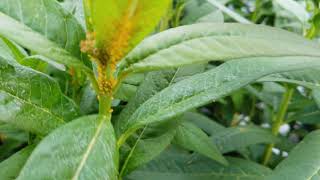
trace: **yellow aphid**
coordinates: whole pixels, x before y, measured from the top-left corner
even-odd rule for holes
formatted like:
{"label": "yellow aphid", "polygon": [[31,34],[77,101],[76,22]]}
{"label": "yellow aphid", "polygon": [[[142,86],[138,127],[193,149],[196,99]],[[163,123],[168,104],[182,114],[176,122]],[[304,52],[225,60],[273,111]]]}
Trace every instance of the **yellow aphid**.
{"label": "yellow aphid", "polygon": [[130,15],[125,15],[124,17],[120,19],[118,24],[116,26],[117,31],[111,39],[110,43],[108,45],[106,50],[109,57],[110,65],[111,65],[111,69],[114,70],[118,61],[124,56],[129,45],[129,40],[133,32],[134,28],[134,26],[132,20],[129,16]]}

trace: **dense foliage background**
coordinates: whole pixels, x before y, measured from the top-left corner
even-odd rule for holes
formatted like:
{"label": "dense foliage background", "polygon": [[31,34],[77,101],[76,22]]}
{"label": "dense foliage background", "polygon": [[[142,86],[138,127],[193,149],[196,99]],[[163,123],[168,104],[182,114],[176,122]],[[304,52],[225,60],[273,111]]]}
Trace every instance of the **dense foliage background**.
{"label": "dense foliage background", "polygon": [[[233,88],[239,81],[231,81],[231,85],[220,91],[229,92],[223,97],[204,105],[174,117],[176,120],[164,123],[156,123],[137,130],[136,134],[127,139],[126,145],[120,148],[119,175],[129,179],[161,180],[166,179],[226,179],[256,180],[265,177],[282,180],[283,176],[268,176],[272,170],[288,166],[300,166],[280,173],[291,174],[298,180],[307,177],[298,175],[302,170],[316,172],[310,179],[319,179],[320,159],[320,133],[316,130],[320,128],[320,66],[316,66],[303,70],[272,74],[258,79],[242,88]],[[34,41],[31,37],[26,43],[17,41],[14,37],[23,35],[16,33],[13,38],[4,36],[0,26],[0,57],[4,59],[13,59],[23,66],[48,75],[50,79],[28,72],[22,68],[15,68],[20,76],[9,76],[13,68],[0,61],[0,92],[17,88],[11,84],[16,83],[27,90],[19,92],[21,99],[30,95],[30,99],[41,96],[40,104],[46,107],[55,108],[52,112],[58,116],[53,118],[47,114],[30,108],[17,116],[13,113],[21,106],[14,106],[6,95],[0,93],[0,180],[15,179],[35,146],[53,129],[63,124],[46,124],[47,119],[66,119],[71,120],[82,115],[91,115],[99,113],[99,98],[88,80],[88,74],[81,72],[76,64],[74,68],[69,68],[40,55],[42,41]],[[317,43],[320,41],[320,0],[175,0],[157,27],[153,34],[181,26],[202,23],[212,23],[235,22],[249,25],[248,32],[259,33],[265,30],[247,24],[261,24],[287,30]],[[219,67],[224,62],[214,61],[206,64],[195,63],[173,72],[171,68],[161,71],[135,73],[125,79],[119,88],[112,102],[112,122],[115,126],[116,133],[120,133],[122,129],[117,129],[119,120],[128,118],[134,111],[125,108],[133,101],[137,106],[163,89],[181,81],[189,85],[183,90],[188,91],[188,86],[198,86],[196,79],[188,83],[184,81],[193,75]],[[80,41],[85,39],[85,32],[77,29],[86,29],[86,24],[83,9],[82,0],[60,0],[58,6],[73,17],[61,15],[64,19],[59,21],[60,13],[51,18],[44,29],[40,17],[33,17],[33,12],[24,10],[24,15],[19,15],[19,8],[33,5],[17,0],[13,0],[9,5],[0,0],[0,12],[11,16],[36,30],[65,49],[83,62],[88,69],[92,67],[91,63],[80,49]],[[270,38],[270,44],[274,43],[274,47],[294,52],[305,45],[303,40],[297,39],[292,40],[298,46],[287,47]],[[257,63],[252,71],[245,69],[250,62],[235,67],[244,69],[253,75],[261,69],[268,68]],[[221,28],[232,29],[231,33],[246,30],[244,26],[221,24]],[[41,125],[24,124],[26,116],[30,120],[42,117]],[[234,43],[228,45],[241,49],[241,44],[235,39]],[[40,89],[28,92],[28,87],[31,84]],[[45,11],[50,5],[45,5],[38,8],[39,12]],[[177,129],[172,123],[186,122]],[[286,160],[295,147],[293,159]],[[51,166],[40,163],[36,168],[44,166],[49,170]],[[65,112],[60,108],[61,104],[71,111]],[[17,123],[9,123],[12,117],[16,117]],[[71,130],[79,134],[83,133],[75,127]],[[209,147],[204,143],[209,139],[213,148]],[[135,146],[139,148],[135,154],[130,151]],[[229,163],[222,157],[215,151],[220,151]],[[50,148],[58,148],[45,141]],[[61,136],[70,136],[61,130]],[[204,29],[214,26],[197,26]],[[275,70],[278,65],[275,60],[273,64]],[[273,34],[266,30],[265,36]],[[33,18],[38,18],[39,23],[35,23]],[[171,77],[171,81],[166,83],[167,77]],[[38,80],[45,83],[37,85]],[[301,143],[307,135],[311,136]],[[136,145],[141,138],[142,144]],[[150,100],[150,109],[154,108]],[[53,29],[58,26],[66,28]],[[251,78],[245,77],[241,82]],[[109,136],[105,133],[102,139]],[[169,109],[164,116],[170,114]],[[59,138],[51,136],[52,140]],[[279,64],[282,68],[287,65]],[[38,45],[39,49],[32,49]],[[304,63],[297,63],[299,67]],[[230,80],[234,74],[230,73]],[[80,137],[79,144],[83,143]],[[152,42],[158,42],[156,38]],[[58,160],[60,154],[56,154]],[[52,10],[48,14],[56,11]],[[306,144],[307,148],[302,147]]]}

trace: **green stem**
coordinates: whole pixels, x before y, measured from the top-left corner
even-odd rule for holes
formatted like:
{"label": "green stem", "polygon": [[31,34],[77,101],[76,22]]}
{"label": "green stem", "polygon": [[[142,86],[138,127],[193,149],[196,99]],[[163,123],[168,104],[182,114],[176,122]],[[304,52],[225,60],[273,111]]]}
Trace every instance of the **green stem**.
{"label": "green stem", "polygon": [[[287,89],[284,95],[283,96],[279,110],[274,119],[272,126],[272,133],[275,137],[276,136],[279,134],[279,130],[284,121],[285,115],[286,115],[289,104],[294,92],[294,88],[292,87],[287,87]],[[264,155],[262,163],[263,165],[267,165],[270,160],[272,156],[272,150],[275,144],[269,144],[266,149]]]}
{"label": "green stem", "polygon": [[108,116],[111,112],[110,113],[112,100],[111,96],[107,95],[99,95],[99,115]]}

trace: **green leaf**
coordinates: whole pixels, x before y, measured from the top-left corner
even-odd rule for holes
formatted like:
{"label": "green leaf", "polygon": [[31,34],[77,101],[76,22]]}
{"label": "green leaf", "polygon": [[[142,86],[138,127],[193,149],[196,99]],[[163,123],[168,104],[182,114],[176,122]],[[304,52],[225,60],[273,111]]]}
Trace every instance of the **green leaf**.
{"label": "green leaf", "polygon": [[15,61],[21,62],[21,61],[27,54],[22,48],[8,40],[7,39],[0,36],[0,57],[10,60]]}
{"label": "green leaf", "polygon": [[4,123],[2,124],[0,124],[0,133],[4,138],[5,139],[11,139],[23,142],[28,142],[29,135],[28,133],[17,128],[10,124]]}
{"label": "green leaf", "polygon": [[223,22],[224,20],[223,14],[208,2],[205,0],[187,0],[185,3],[184,13],[185,13],[181,21],[182,26],[183,25],[192,24],[194,23],[206,21],[207,22]]}
{"label": "green leaf", "polygon": [[[169,121],[168,126],[165,122],[162,126],[156,125],[156,127],[145,126],[144,130],[136,135],[136,137],[131,137],[130,141],[133,143],[129,144],[125,144],[122,148],[127,152],[124,160],[125,164],[122,168],[122,173],[126,173],[132,170],[138,166],[143,164],[151,160],[162,152],[170,143],[174,136],[177,125],[178,124],[174,122],[179,120],[176,119]],[[122,128],[123,126],[138,107],[155,94],[165,88],[189,76],[198,72],[202,72],[205,66],[201,65],[193,66],[163,71],[153,72],[147,74],[145,79],[139,87],[135,96],[130,100],[128,104],[117,119],[116,122],[117,135],[120,136],[123,132]],[[148,132],[150,130],[152,135],[146,136],[144,132]],[[158,129],[163,129],[167,131],[155,132],[152,130],[158,131]],[[123,144],[120,139],[118,142],[119,146]],[[134,81],[130,82],[133,83]]]}
{"label": "green leaf", "polygon": [[205,65],[193,65],[191,66],[187,66],[180,68],[161,71],[153,72],[148,73],[144,80],[139,87],[136,94],[129,102],[125,109],[121,113],[116,124],[115,128],[118,136],[125,131],[122,129],[136,109],[146,101],[157,93],[169,86],[173,85],[173,84],[197,73],[204,71]]}
{"label": "green leaf", "polygon": [[271,170],[263,166],[257,164],[253,162],[237,158],[226,158],[231,163],[227,167],[213,161],[199,156],[189,155],[181,153],[170,153],[166,152],[156,159],[142,168],[135,171],[126,178],[129,180],[139,180],[143,179],[162,180],[205,180],[211,180],[215,179],[220,180],[261,180],[265,176],[271,173]]}
{"label": "green leaf", "polygon": [[283,8],[294,15],[297,19],[301,20],[299,21],[305,25],[306,25],[307,22],[308,24],[309,14],[303,5],[298,3],[297,1],[291,0],[274,0],[274,3],[276,3],[280,5]]}
{"label": "green leaf", "polygon": [[253,126],[246,126],[244,127],[237,127],[227,128],[223,131],[221,131],[213,135],[211,138],[221,152],[226,153],[238,150],[240,150],[251,145],[258,144],[262,144],[276,143],[278,139],[274,136],[268,130]]}
{"label": "green leaf", "polygon": [[214,6],[216,7],[220,10],[225,13],[232,18],[238,22],[246,24],[251,24],[251,22],[245,18],[228,8],[223,4],[216,0],[206,0]]}
{"label": "green leaf", "polygon": [[143,131],[139,136],[137,140],[136,139],[133,146],[129,151],[129,153],[125,160],[125,162],[120,175],[124,175],[130,172],[140,166],[145,164],[153,159],[160,154],[163,150],[169,146],[175,135],[176,131],[176,125],[172,127],[164,127],[168,129],[168,130],[163,133],[159,135],[153,136],[148,136],[145,138],[142,137],[146,134],[143,133],[148,130],[146,126]]}
{"label": "green leaf", "polygon": [[78,116],[78,108],[73,101],[64,96],[60,89],[58,84],[52,79],[46,75],[22,66],[14,62],[0,58],[0,121],[12,124],[17,127],[37,134],[46,134],[55,128],[63,124],[64,122],[72,120]]}
{"label": "green leaf", "polygon": [[45,37],[37,32],[8,16],[0,12],[0,35],[3,36],[40,55],[42,55],[59,63],[78,68],[85,70],[87,72],[91,73],[91,69],[87,67],[78,59],[73,56],[67,51],[61,48],[55,43],[49,40]]}
{"label": "green leaf", "polygon": [[0,176],[2,180],[9,180],[16,179],[25,163],[30,155],[34,148],[33,144],[19,151],[13,155],[11,157],[0,163]]}
{"label": "green leaf", "polygon": [[[11,17],[32,29],[34,31],[39,33],[45,37],[49,40],[53,42],[59,47],[66,50],[76,57],[79,58],[85,57],[81,54],[80,49],[80,41],[85,38],[85,33],[83,29],[72,14],[64,10],[60,4],[55,0],[12,0],[8,1],[0,1],[0,12],[1,12]],[[13,33],[20,31],[14,27],[5,27],[7,28],[11,28],[13,35],[11,36],[19,36]],[[34,43],[35,40],[27,42],[30,43]],[[4,35],[10,39],[12,37]],[[17,41],[17,43],[20,43],[25,46],[26,45]],[[34,46],[41,46],[41,44],[38,44]],[[1,26],[5,26],[2,23]],[[26,46],[28,48],[32,50],[31,48]],[[25,40],[28,40],[26,37]],[[29,40],[32,38],[31,36]]]}
{"label": "green leaf", "polygon": [[205,133],[200,129],[191,123],[189,122],[182,122],[180,126],[177,129],[177,131],[175,137],[174,142],[180,146],[186,149],[197,152],[225,165],[229,164],[228,163],[215,145]]}
{"label": "green leaf", "polygon": [[21,180],[54,178],[55,179],[100,179],[117,180],[118,155],[114,132],[109,117],[85,116],[71,122],[54,131],[41,141],[30,156],[17,179]]}
{"label": "green leaf", "polygon": [[64,9],[65,9],[76,18],[83,28],[86,28],[85,21],[85,15],[83,5],[83,0],[64,0],[61,4]]}
{"label": "green leaf", "polygon": [[[116,0],[118,1],[110,0],[86,0],[89,2],[91,11],[90,16],[92,17],[93,25],[96,34],[98,46],[104,46],[108,47],[114,42],[119,42],[124,39],[129,43],[125,46],[116,47],[121,51],[127,52],[131,49],[138,43],[147,35],[153,31],[156,26],[159,22],[161,18],[165,13],[171,2],[171,0],[159,0],[155,1],[145,0],[134,0],[130,1],[126,0]],[[119,31],[120,28],[123,31]]]}
{"label": "green leaf", "polygon": [[271,81],[284,82],[289,83],[296,84],[312,89],[320,86],[320,78],[318,75],[319,71],[320,73],[320,68],[316,67],[312,67],[304,70],[288,72],[285,73],[275,74],[265,77],[259,80],[259,81],[263,82],[267,81]]}
{"label": "green leaf", "polygon": [[130,118],[122,128],[125,132],[121,138],[124,139],[137,130],[147,124],[159,122],[172,118],[194,108],[207,104],[220,98],[226,96],[235,91],[263,77],[271,74],[304,69],[319,66],[320,64],[319,58],[313,57],[286,57],[249,58],[231,61],[225,63],[218,67],[203,73],[191,77],[181,81],[163,90],[145,102],[132,114]]}
{"label": "green leaf", "polygon": [[209,118],[202,114],[193,112],[185,112],[183,118],[184,119],[187,121],[191,122],[200,128],[210,136],[212,136],[217,133],[226,129],[225,127],[219,124],[213,120]]}
{"label": "green leaf", "polygon": [[131,99],[130,99],[128,104],[124,109],[119,116],[118,121],[117,119],[115,127],[117,134],[118,135],[122,135],[120,134],[123,133],[122,127],[123,129],[123,124],[127,122],[127,121],[135,110],[147,100],[157,93],[158,92],[165,88],[169,86],[175,76],[174,77],[175,71],[176,70],[168,70],[166,71],[150,72],[142,83],[138,88],[136,95]]}
{"label": "green leaf", "polygon": [[289,157],[279,164],[275,169],[272,174],[264,180],[273,180],[277,179],[286,180],[315,180],[320,178],[319,172],[320,166],[320,138],[320,131],[316,131],[311,133],[301,142],[289,153]]}
{"label": "green leaf", "polygon": [[119,73],[124,70],[123,73],[155,70],[181,66],[189,64],[202,63],[214,60],[224,61],[234,59],[256,57],[289,57],[293,56],[312,57],[320,57],[319,44],[307,40],[297,35],[283,30],[261,25],[250,25],[227,23],[223,24],[217,23],[200,23],[171,29],[155,35],[145,40],[133,50],[123,59],[118,68]]}

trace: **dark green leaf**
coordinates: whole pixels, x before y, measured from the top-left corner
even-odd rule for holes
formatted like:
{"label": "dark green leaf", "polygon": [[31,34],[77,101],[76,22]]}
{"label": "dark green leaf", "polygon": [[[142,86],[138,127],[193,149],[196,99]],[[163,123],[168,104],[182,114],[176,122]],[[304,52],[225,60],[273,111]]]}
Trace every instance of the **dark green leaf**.
{"label": "dark green leaf", "polygon": [[229,164],[228,163],[219,151],[217,147],[215,145],[203,131],[191,123],[189,122],[183,122],[178,126],[177,131],[175,137],[175,143],[186,149],[197,152],[225,165]]}
{"label": "dark green leaf", "polygon": [[315,180],[320,178],[319,170],[320,168],[320,131],[315,131],[310,134],[301,142],[289,153],[289,157],[279,164],[270,176],[264,179],[266,180],[274,180],[278,179],[285,180]]}
{"label": "dark green leaf", "polygon": [[221,131],[215,134],[211,137],[213,142],[216,143],[217,146],[221,152],[225,153],[240,150],[251,145],[264,143],[263,144],[275,143],[278,139],[270,133],[272,132],[258,127],[252,126],[245,126],[243,127],[237,127],[227,128],[223,131]]}
{"label": "dark green leaf", "polygon": [[16,179],[20,172],[20,171],[24,165],[34,148],[33,144],[19,151],[13,155],[11,157],[0,163],[0,174],[1,180],[11,180]]}
{"label": "dark green leaf", "polygon": [[270,169],[249,161],[236,158],[226,158],[231,164],[227,167],[226,167],[208,159],[202,157],[183,154],[184,153],[170,153],[166,152],[156,159],[142,168],[134,172],[127,177],[128,180],[195,180],[216,180],[261,180],[265,176],[271,173]]}

